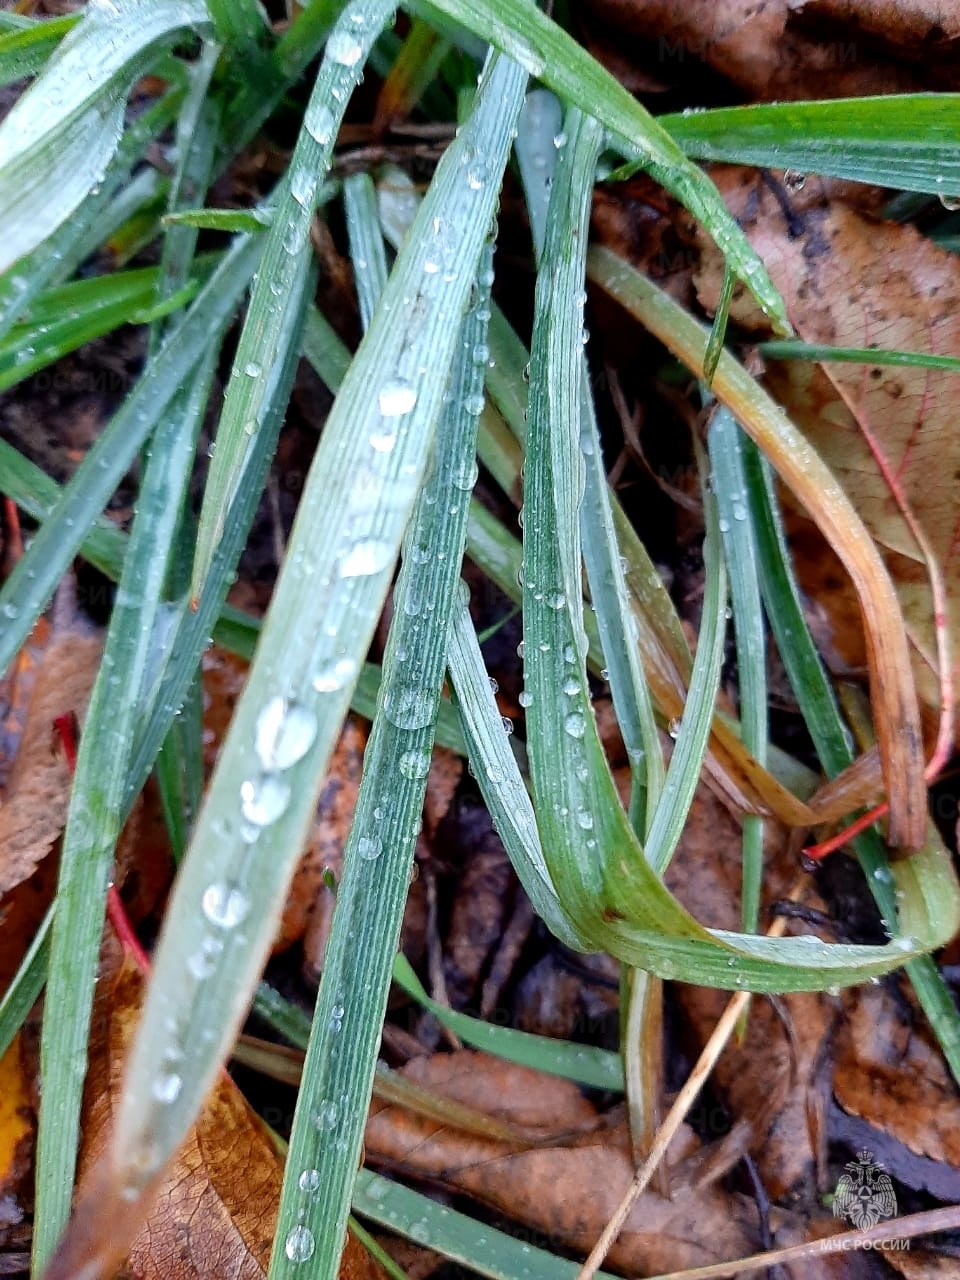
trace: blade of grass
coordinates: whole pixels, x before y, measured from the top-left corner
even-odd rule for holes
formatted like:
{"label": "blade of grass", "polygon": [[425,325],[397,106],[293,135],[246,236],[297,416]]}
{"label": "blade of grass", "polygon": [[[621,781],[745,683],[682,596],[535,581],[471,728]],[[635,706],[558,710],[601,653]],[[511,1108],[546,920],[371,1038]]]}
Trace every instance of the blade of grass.
{"label": "blade of grass", "polygon": [[261,246],[257,241],[238,240],[227,253],[150,368],[146,371],[62,491],[61,499],[0,591],[0,612],[7,621],[0,636],[0,670],[5,669],[23,642],[37,616],[45,606],[96,516],[102,511],[143,444],[202,353],[209,336],[230,318],[257,262]]}
{"label": "blade of grass", "polygon": [[46,979],[53,911],[52,906],[46,914],[29,946],[17,973],[0,998],[0,1059],[4,1055],[17,1032],[23,1024],[41,992]]}
{"label": "blade of grass", "polygon": [[210,344],[183,391],[171,405],[162,428],[153,437],[123,571],[81,738],[60,860],[56,913],[54,919],[41,1046],[41,1090],[36,1163],[36,1201],[33,1236],[33,1266],[41,1271],[70,1213],[90,1020],[109,878],[123,814],[123,793],[127,759],[132,746],[137,715],[138,692],[146,674],[153,628],[157,625],[169,557],[212,378],[217,341]]}
{"label": "blade of grass", "polygon": [[[473,357],[486,336],[485,306],[492,280],[491,256],[483,254],[474,305],[464,320],[437,437],[434,471],[417,504],[406,538],[376,713],[364,757],[364,769],[354,819],[344,852],[344,865],[294,1121],[270,1273],[271,1277],[291,1276],[307,1255],[318,1275],[336,1275],[371,1092],[375,1065],[422,811],[445,666],[448,624],[459,577],[476,438],[475,400],[483,376]],[[365,225],[377,228],[375,210],[368,205]],[[521,75],[517,70],[513,92],[518,110]],[[509,111],[509,88],[504,86],[504,108]],[[353,235],[359,215],[353,210]]]}
{"label": "blade of grass", "polygon": [[209,21],[206,6],[198,0],[121,0],[120,4],[87,6],[76,26],[65,37],[39,77],[21,95],[0,125],[0,216],[7,230],[0,248],[0,269],[4,269],[36,248],[70,216],[100,179],[117,149],[122,133],[126,94],[130,86],[149,67],[151,60],[183,31],[206,26]]}
{"label": "blade of grass", "polygon": [[66,279],[111,230],[112,223],[108,213],[119,190],[132,191],[137,203],[158,189],[160,177],[153,171],[148,171],[131,180],[131,173],[152,141],[175,119],[183,94],[176,88],[142,114],[127,130],[98,190],[87,197],[70,220],[61,226],[30,254],[20,259],[14,267],[0,275],[0,336],[6,334],[36,296],[48,285]]}
{"label": "blade of grass", "polygon": [[[257,653],[167,911],[143,1019],[131,1058],[109,1161],[110,1184],[121,1203],[138,1204],[187,1129],[229,1045],[255,984],[353,685],[386,593],[394,560],[427,460],[457,335],[449,320],[462,314],[496,198],[512,125],[502,98],[515,72],[506,68],[485,79],[478,109],[442,159],[422,209],[417,231],[395,266],[382,301],[334,405],[317,452]],[[172,1047],[183,1051],[182,1087],[174,1100],[159,1098],[162,1057]],[[281,769],[268,732],[278,706],[292,713],[283,719]],[[443,274],[423,270],[445,247],[455,269]],[[393,449],[378,448],[389,435]]]}
{"label": "blade of grass", "polygon": [[661,116],[658,121],[690,157],[829,175],[907,191],[930,192],[948,197],[960,194],[960,169],[956,141],[960,128],[960,94],[932,93],[807,102],[791,102],[723,108]]}
{"label": "blade of grass", "polygon": [[[714,414],[707,433],[725,559],[730,583],[736,648],[741,728],[744,744],[762,766],[766,764],[767,724],[767,694],[764,619],[761,605],[756,546],[746,504],[747,498],[741,432],[729,411],[721,406]],[[764,819],[756,815],[743,815],[742,927],[746,933],[758,931],[763,859]]]}
{"label": "blade of grass", "polygon": [[223,535],[224,515],[254,446],[252,438],[261,430],[262,406],[272,393],[270,372],[277,357],[278,342],[288,323],[287,311],[293,281],[312,254],[308,232],[317,206],[318,187],[329,167],[336,135],[373,40],[394,15],[388,0],[359,0],[341,17],[331,33],[290,162],[273,201],[274,212],[229,381],[216,438],[216,447],[205,488],[197,535],[191,595],[197,599],[209,571],[215,547]]}
{"label": "blade of grass", "polygon": [[924,352],[875,348],[849,348],[795,341],[771,341],[758,344],[758,351],[763,355],[772,359],[800,359],[821,362],[859,363],[871,365],[919,367],[960,372],[960,357],[941,355]]}

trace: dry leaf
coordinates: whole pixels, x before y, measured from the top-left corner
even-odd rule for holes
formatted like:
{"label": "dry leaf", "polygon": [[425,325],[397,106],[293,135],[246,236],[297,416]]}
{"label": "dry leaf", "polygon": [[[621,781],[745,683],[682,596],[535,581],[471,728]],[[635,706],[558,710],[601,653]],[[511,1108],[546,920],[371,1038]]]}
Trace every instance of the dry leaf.
{"label": "dry leaf", "polygon": [[917,91],[931,87],[920,74],[892,57],[885,61],[874,48],[868,55],[867,43],[852,29],[803,17],[807,7],[796,0],[716,0],[712,3],[678,5],[675,0],[590,0],[590,12],[601,21],[591,28],[606,33],[609,44],[633,38],[641,63],[668,83],[705,82],[705,69],[731,80],[748,95],[760,101],[834,97]]}
{"label": "dry leaf", "polygon": [[[403,1072],[433,1091],[507,1119],[558,1134],[557,1145],[524,1151],[448,1130],[396,1108],[375,1106],[366,1131],[366,1155],[412,1174],[440,1180],[451,1189],[464,1192],[535,1231],[546,1248],[589,1251],[629,1183],[633,1169],[624,1125],[569,1138],[569,1131],[596,1123],[596,1113],[576,1085],[477,1053],[464,1051],[413,1060]],[[632,1273],[657,1272],[744,1256],[758,1247],[753,1204],[716,1186],[696,1185],[699,1147],[690,1130],[684,1128],[671,1150],[673,1199],[667,1202],[649,1191],[634,1210],[609,1258],[614,1266]]]}
{"label": "dry leaf", "polygon": [[31,1169],[34,1122],[34,1102],[28,1064],[22,1042],[22,1033],[18,1033],[0,1060],[0,1243],[9,1228],[20,1223],[26,1217],[26,1208],[22,1201],[25,1180]]}
{"label": "dry leaf", "polygon": [[31,875],[39,863],[49,854],[65,825],[71,773],[54,731],[54,721],[61,715],[73,713],[82,721],[99,664],[102,647],[100,636],[79,627],[55,633],[43,655],[30,699],[16,761],[10,773],[6,795],[0,810],[0,897]]}

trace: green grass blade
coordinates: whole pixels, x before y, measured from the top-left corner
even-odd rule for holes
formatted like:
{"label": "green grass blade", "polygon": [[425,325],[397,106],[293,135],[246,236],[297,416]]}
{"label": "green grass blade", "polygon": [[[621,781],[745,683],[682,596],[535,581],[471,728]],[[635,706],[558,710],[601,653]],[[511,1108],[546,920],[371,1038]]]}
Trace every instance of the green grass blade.
{"label": "green grass blade", "polygon": [[92,1005],[108,885],[117,838],[124,816],[123,795],[127,761],[133,743],[139,691],[147,672],[153,628],[158,625],[167,566],[213,374],[215,343],[204,355],[189,383],[171,406],[163,426],[154,434],[124,567],[82,733],[61,854],[41,1045],[41,1099],[38,1130],[33,1251],[34,1268],[42,1270],[69,1215],[79,1136],[80,1110]]}
{"label": "green grass blade", "polygon": [[387,280],[388,271],[383,239],[378,223],[376,193],[372,180],[367,174],[357,174],[346,178],[343,184],[343,195],[350,249],[362,325],[367,328]]}
{"label": "green grass blade", "polygon": [[[720,522],[720,530],[730,587],[737,657],[741,734],[745,746],[762,766],[766,766],[766,749],[768,733],[765,630],[761,600],[756,546],[747,506],[747,484],[742,451],[744,437],[728,409],[722,406],[715,413],[708,431],[708,444]],[[744,931],[754,932],[758,930],[763,849],[763,817],[747,814],[743,820],[743,862],[742,919]]]}
{"label": "green grass blade", "polygon": [[960,196],[960,156],[956,145],[960,130],[960,94],[917,94],[731,107],[662,116],[659,121],[690,157],[825,174],[907,191],[929,192],[946,197]]}
{"label": "green grass blade", "polygon": [[187,305],[195,295],[201,279],[199,273],[189,285],[160,305],[158,295],[160,273],[155,267],[73,282],[40,295],[31,308],[29,320],[17,326],[0,343],[0,392],[5,391],[84,344],[125,324],[144,324],[152,314],[171,315],[174,309]]}
{"label": "green grass blade", "polygon": [[[772,631],[806,723],[827,774],[833,778],[853,761],[853,750],[829,681],[805,621],[769,466],[753,443],[744,441],[743,454],[748,504],[758,552],[762,587]],[[960,1081],[960,1013],[932,957],[922,956],[906,964],[906,970],[956,1080]],[[861,868],[888,931],[895,932],[899,917],[896,881],[881,840],[875,829],[859,834],[852,842]]]}
{"label": "green grass blade", "polygon": [[198,0],[121,0],[117,5],[88,5],[76,27],[66,36],[42,73],[16,102],[0,126],[0,216],[6,229],[0,249],[0,267],[2,271],[34,249],[75,211],[100,179],[117,148],[122,133],[126,92],[155,56],[183,31],[205,26],[209,20],[205,5]]}
{"label": "green grass blade", "polygon": [[174,120],[182,98],[182,92],[176,88],[146,111],[127,130],[98,191],[88,196],[71,219],[62,225],[32,252],[0,276],[0,336],[5,335],[34,299],[47,285],[67,279],[104,237],[110,235],[114,225],[108,214],[121,188],[124,202],[128,202],[128,190],[138,203],[159,189],[161,180],[154,170],[147,170],[131,180],[131,171],[141,160],[149,144]]}
{"label": "green grass blade", "polygon": [[730,266],[781,332],[791,333],[784,306],[762,262],[727,209],[714,186],[702,172],[688,162],[674,140],[604,68],[530,0],[430,0],[430,4],[417,0],[416,9],[429,18],[431,11],[445,14],[510,56],[565,101],[596,117],[611,133],[611,145],[642,164],[702,222],[721,248]]}
{"label": "green grass blade", "polygon": [[0,84],[6,84],[35,74],[40,71],[65,35],[74,27],[79,19],[73,15],[45,20],[24,28],[8,32],[0,37]]}
{"label": "green grass blade", "polygon": [[95,443],[62,494],[56,510],[48,518],[0,591],[0,612],[6,621],[0,639],[0,670],[7,668],[77,551],[85,533],[104,508],[141,447],[205,348],[211,331],[216,331],[230,318],[255,267],[261,245],[255,241],[240,240],[229,251],[171,335],[161,352]]}
{"label": "green grass blade", "polygon": [[[141,1027],[134,1045],[119,1111],[114,1159],[133,1196],[156,1177],[183,1137],[222,1061],[252,993],[314,808],[316,796],[387,591],[401,539],[426,467],[457,337],[451,318],[462,315],[496,199],[513,123],[502,102],[514,72],[504,67],[485,80],[479,107],[439,164],[410,242],[398,259],[381,302],[325,425],[254,661],[167,910]],[[173,1102],[157,1099],[161,1058],[172,1046],[183,1051],[182,1088]],[[424,269],[446,250],[457,269],[445,274]],[[197,625],[209,628],[220,600]],[[283,749],[277,768],[273,729]],[[287,711],[277,728],[276,708]]]}
{"label": "green grass blade", "polygon": [[492,1024],[451,1009],[431,999],[404,956],[400,953],[394,961],[393,978],[395,983],[437,1018],[439,1022],[467,1044],[503,1059],[563,1078],[570,1079],[590,1087],[622,1092],[624,1087],[622,1065],[617,1054],[595,1047],[533,1034],[510,1027]]}
{"label": "green grass blade", "polygon": [[960,357],[912,351],[874,348],[849,348],[832,346],[827,344],[813,344],[796,341],[772,341],[758,344],[758,349],[763,355],[773,359],[799,359],[823,362],[854,363],[872,365],[917,367],[960,372]]}
{"label": "green grass blade", "polygon": [[[457,1211],[438,1204],[424,1195],[369,1171],[361,1170],[357,1178],[354,1200],[354,1211],[387,1229],[400,1234],[491,1280],[576,1280],[581,1265],[558,1257],[555,1253],[524,1242]],[[598,1280],[613,1280],[609,1273],[597,1271]]]}
{"label": "green grass blade", "polygon": [[[360,1149],[425,792],[445,667],[448,631],[463,553],[468,493],[475,475],[476,398],[482,383],[482,369],[473,358],[484,342],[492,270],[489,253],[483,254],[475,304],[464,320],[444,409],[438,426],[434,471],[418,502],[405,540],[403,564],[395,592],[395,610],[384,658],[380,696],[367,748],[355,816],[344,852],[344,865],[294,1121],[270,1276],[291,1277],[309,1249],[317,1275],[336,1275]],[[364,223],[376,228],[375,210],[369,208]],[[517,72],[514,98],[523,87]]]}
{"label": "green grass blade", "polygon": [[291,161],[274,201],[274,214],[226,393],[200,516],[191,595],[198,597],[208,573],[216,546],[223,534],[224,515],[253,448],[252,438],[260,431],[263,406],[272,393],[270,370],[277,358],[279,336],[286,329],[293,282],[313,254],[308,232],[316,208],[318,187],[329,168],[335,137],[373,41],[394,14],[389,0],[358,0],[340,20],[330,35]]}
{"label": "green grass blade", "polygon": [[41,992],[46,979],[53,911],[51,906],[41,923],[14,977],[0,999],[0,1059],[4,1055],[17,1032],[23,1024]]}

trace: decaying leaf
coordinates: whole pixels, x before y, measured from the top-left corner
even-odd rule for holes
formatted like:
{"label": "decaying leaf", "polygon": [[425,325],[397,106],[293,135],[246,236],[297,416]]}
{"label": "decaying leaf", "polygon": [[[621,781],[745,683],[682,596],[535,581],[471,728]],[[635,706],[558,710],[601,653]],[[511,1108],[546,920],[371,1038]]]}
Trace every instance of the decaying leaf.
{"label": "decaying leaf", "polygon": [[[589,1251],[631,1178],[633,1171],[626,1129],[621,1123],[571,1139],[569,1131],[596,1125],[597,1113],[575,1085],[471,1051],[414,1059],[404,1073],[431,1090],[512,1121],[558,1134],[557,1144],[525,1151],[449,1130],[395,1108],[374,1106],[365,1139],[367,1157],[413,1175],[437,1179],[536,1231],[553,1247]],[[697,1173],[702,1162],[697,1139],[685,1128],[671,1150],[673,1199],[669,1202],[649,1192],[634,1211],[611,1256],[612,1264],[631,1273],[653,1273],[743,1256],[757,1246],[755,1213],[750,1203],[715,1186],[698,1184]]]}
{"label": "decaying leaf", "polygon": [[[755,101],[789,100],[917,91],[930,87],[916,70],[875,48],[869,54],[858,30],[834,21],[831,13],[819,14],[820,6],[797,0],[718,0],[714,3],[677,5],[674,0],[591,0],[590,9],[600,21],[590,27],[606,39],[601,47],[615,47],[627,37],[637,42],[636,60],[669,84],[695,82],[708,70],[733,82]],[[877,7],[853,2],[847,9]],[[893,8],[895,0],[882,7]]]}
{"label": "decaying leaf", "polygon": [[[0,1246],[4,1243],[8,1230],[25,1220],[27,1207],[21,1200],[31,1165],[34,1124],[34,1098],[27,1056],[24,1049],[22,1033],[18,1033],[0,1060]],[[0,1274],[3,1269],[3,1260],[0,1256]]]}
{"label": "decaying leaf", "polygon": [[[960,555],[956,489],[960,468],[960,437],[955,424],[956,375],[938,370],[791,361],[772,365],[767,376],[772,389],[836,474],[883,551],[900,598],[915,658],[914,667],[919,696],[931,712],[940,706],[933,604],[925,564],[869,448],[863,426],[873,433],[933,549],[946,582],[954,674],[960,676]],[[908,226],[876,222],[812,191],[796,201],[789,221],[776,194],[754,173],[732,169],[716,175],[725,197],[770,271],[799,335],[808,342],[865,348],[872,346],[957,356],[960,351],[960,261]],[[806,545],[817,549],[799,565],[813,575],[809,586],[839,635],[856,609],[840,580],[831,578],[820,555],[821,541],[806,529]],[[707,306],[716,295],[716,264],[710,255],[698,281]],[[751,314],[740,308],[736,318],[749,324]]]}
{"label": "decaying leaf", "polygon": [[82,723],[99,662],[102,646],[100,635],[79,624],[68,628],[55,630],[40,662],[25,717],[23,733],[0,810],[0,897],[27,878],[49,853],[64,828],[70,785],[70,771],[53,729],[55,718],[73,712]]}

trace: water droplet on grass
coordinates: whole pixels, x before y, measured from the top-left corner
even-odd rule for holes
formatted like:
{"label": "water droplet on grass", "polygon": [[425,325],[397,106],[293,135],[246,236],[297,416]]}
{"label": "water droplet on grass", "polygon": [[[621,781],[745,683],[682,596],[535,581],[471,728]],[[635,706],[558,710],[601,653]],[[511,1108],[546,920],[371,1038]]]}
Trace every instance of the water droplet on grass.
{"label": "water droplet on grass", "polygon": [[293,1228],[288,1234],[285,1244],[285,1253],[289,1260],[295,1262],[302,1262],[307,1260],[313,1255],[315,1248],[315,1239],[311,1230],[302,1224]]}
{"label": "water droplet on grass", "polygon": [[266,827],[278,820],[286,810],[290,797],[290,788],[284,781],[274,774],[267,774],[256,779],[247,779],[241,786],[241,812],[244,820],[255,828]]}
{"label": "water droplet on grass", "polygon": [[418,397],[416,389],[404,380],[396,379],[388,382],[381,389],[378,395],[378,403],[381,414],[385,417],[391,417],[405,415],[411,412],[416,405]]}
{"label": "water droplet on grass", "polygon": [[312,683],[315,690],[321,693],[328,693],[337,691],[342,688],[357,674],[358,666],[354,659],[347,657],[340,657],[328,661],[322,664],[312,678]]}
{"label": "water droplet on grass", "polygon": [[572,713],[565,717],[563,726],[566,733],[570,736],[577,739],[583,739],[586,728],[586,723],[584,717],[578,713]]}
{"label": "water droplet on grass", "polygon": [[255,747],[259,760],[266,771],[289,769],[306,755],[315,740],[317,729],[316,717],[305,707],[295,704],[289,704],[286,699],[278,696],[270,700],[261,711],[256,723]]}
{"label": "water droplet on grass", "polygon": [[222,929],[232,929],[242,922],[247,916],[250,906],[248,898],[239,888],[215,881],[206,888],[201,900],[202,913],[210,923]]}
{"label": "water droplet on grass", "polygon": [[392,545],[384,541],[373,539],[362,539],[355,544],[339,564],[339,576],[344,578],[368,576],[378,572],[387,566],[392,556]]}
{"label": "water droplet on grass", "polygon": [[334,31],[328,39],[326,47],[327,55],[334,61],[344,66],[350,67],[355,66],[362,56],[362,47],[351,34],[344,31]]}

